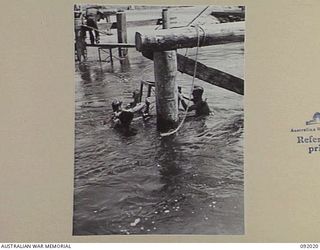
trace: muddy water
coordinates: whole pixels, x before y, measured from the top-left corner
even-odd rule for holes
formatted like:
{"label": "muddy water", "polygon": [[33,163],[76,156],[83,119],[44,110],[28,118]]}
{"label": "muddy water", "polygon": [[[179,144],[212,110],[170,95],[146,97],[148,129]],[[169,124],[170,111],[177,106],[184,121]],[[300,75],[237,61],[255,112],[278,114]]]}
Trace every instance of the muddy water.
{"label": "muddy water", "polygon": [[[119,98],[125,103],[130,103],[131,91],[140,87],[140,80],[153,80],[153,62],[144,58],[134,49],[129,50],[130,64],[120,65],[119,61],[115,61],[113,68],[109,63],[97,63],[97,51],[90,48],[88,62],[75,65],[76,114],[75,119],[75,167],[74,212],[74,235],[109,234],[244,234],[244,207],[243,198],[244,180],[243,157],[243,124],[244,118],[243,97],[197,80],[196,84],[205,87],[204,95],[213,113],[208,117],[202,118],[188,117],[183,127],[175,136],[161,138],[156,129],[156,121],[155,117],[144,123],[141,119],[133,122],[131,134],[125,134],[110,127],[109,119],[112,113],[111,103],[114,98]],[[243,78],[243,44],[229,44],[225,45],[201,48],[199,57],[201,62]],[[192,77],[178,73],[177,82],[182,86],[184,94],[189,94]],[[196,50],[189,50],[188,54],[193,57]],[[154,115],[155,108],[151,111]]]}

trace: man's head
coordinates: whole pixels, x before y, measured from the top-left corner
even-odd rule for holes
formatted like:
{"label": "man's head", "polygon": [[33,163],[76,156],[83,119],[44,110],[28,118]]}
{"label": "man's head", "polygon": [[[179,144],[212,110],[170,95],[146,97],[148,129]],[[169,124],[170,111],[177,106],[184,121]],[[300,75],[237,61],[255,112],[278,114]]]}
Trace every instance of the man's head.
{"label": "man's head", "polygon": [[116,99],[112,102],[112,106],[113,112],[117,112],[121,110],[121,108],[122,102],[117,99]]}
{"label": "man's head", "polygon": [[194,102],[195,101],[202,100],[202,97],[204,90],[201,86],[194,86],[193,92],[192,93]]}

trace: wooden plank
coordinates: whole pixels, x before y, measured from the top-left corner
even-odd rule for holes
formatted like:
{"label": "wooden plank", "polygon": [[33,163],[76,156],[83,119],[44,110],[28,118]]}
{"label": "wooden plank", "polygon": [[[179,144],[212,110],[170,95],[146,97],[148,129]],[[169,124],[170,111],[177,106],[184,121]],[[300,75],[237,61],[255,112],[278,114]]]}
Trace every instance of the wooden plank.
{"label": "wooden plank", "polygon": [[[161,24],[161,19],[150,19],[148,20],[143,20],[127,21],[127,28],[130,27],[146,26],[157,25]],[[103,30],[107,29],[107,23],[103,23],[103,22],[98,24],[99,29]],[[117,29],[117,22],[112,22],[110,28],[113,29]]]}
{"label": "wooden plank", "polygon": [[[200,62],[197,62],[197,67],[196,78],[200,79],[210,84],[223,88],[241,95],[244,95],[244,80],[235,76],[211,67],[205,65]],[[194,71],[194,67],[195,61],[180,54],[177,54],[177,58],[178,70],[182,73],[189,74],[187,75],[193,76]],[[147,58],[153,60],[153,53],[150,51],[145,51],[141,53]]]}
{"label": "wooden plank", "polygon": [[246,17],[245,16],[245,12],[239,9],[240,10],[229,10],[215,11],[211,12],[211,16],[212,15],[216,17],[227,17],[231,15],[232,16],[238,16],[242,18]]}
{"label": "wooden plank", "polygon": [[116,9],[99,9],[99,10],[103,15],[105,18],[106,16],[117,15],[115,14],[119,11]]}
{"label": "wooden plank", "polygon": [[136,49],[141,52],[145,50],[156,51],[163,51],[172,50],[180,48],[190,48],[198,46],[198,35],[200,38],[200,47],[205,46],[229,43],[236,42],[244,42],[245,22],[233,22],[231,23],[225,23],[213,25],[201,26],[200,28],[192,27],[187,27],[159,30],[147,31],[143,33],[141,32],[136,32],[135,37]]}
{"label": "wooden plank", "polygon": [[105,44],[87,44],[86,47],[91,47],[108,48],[122,48],[120,47],[127,48],[134,48],[135,46],[135,44],[131,43],[109,43]]}
{"label": "wooden plank", "polygon": [[[146,26],[153,26],[162,24],[162,20],[161,18],[159,19],[139,20],[131,21],[127,21],[127,28],[133,27]],[[117,22],[113,22],[109,24],[107,23],[101,22],[103,23],[98,23],[99,30],[106,30],[108,25],[111,25],[110,29],[117,29]],[[174,18],[169,18],[172,19],[176,19],[176,17]]]}
{"label": "wooden plank", "polygon": [[[223,88],[241,95],[244,95],[244,80],[219,70],[207,66],[197,61],[197,68],[196,77],[199,79],[216,86]],[[178,70],[183,73],[193,76],[194,70],[195,61],[180,54],[177,54]]]}

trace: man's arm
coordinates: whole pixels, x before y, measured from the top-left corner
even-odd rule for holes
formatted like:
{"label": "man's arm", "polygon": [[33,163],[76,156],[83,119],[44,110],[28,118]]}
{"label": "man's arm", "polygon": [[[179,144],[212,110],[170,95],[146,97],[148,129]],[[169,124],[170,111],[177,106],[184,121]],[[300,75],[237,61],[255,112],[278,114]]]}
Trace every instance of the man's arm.
{"label": "man's arm", "polygon": [[[186,110],[188,106],[184,100],[183,101],[183,97],[179,92],[179,98],[182,105],[184,109],[185,110]],[[190,111],[195,110],[196,106],[195,105],[191,105],[190,107],[189,105],[188,111]]]}

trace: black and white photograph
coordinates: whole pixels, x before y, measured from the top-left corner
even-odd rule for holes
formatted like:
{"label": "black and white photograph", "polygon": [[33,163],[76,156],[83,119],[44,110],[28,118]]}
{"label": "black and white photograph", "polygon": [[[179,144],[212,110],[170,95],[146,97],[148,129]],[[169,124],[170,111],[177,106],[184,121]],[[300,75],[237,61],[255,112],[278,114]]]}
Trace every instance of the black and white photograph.
{"label": "black and white photograph", "polygon": [[245,235],[244,190],[244,103],[245,49],[245,6],[198,5],[194,6],[143,5],[75,4],[73,11],[74,15],[75,107],[73,235]]}

